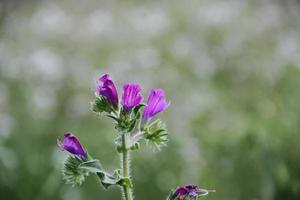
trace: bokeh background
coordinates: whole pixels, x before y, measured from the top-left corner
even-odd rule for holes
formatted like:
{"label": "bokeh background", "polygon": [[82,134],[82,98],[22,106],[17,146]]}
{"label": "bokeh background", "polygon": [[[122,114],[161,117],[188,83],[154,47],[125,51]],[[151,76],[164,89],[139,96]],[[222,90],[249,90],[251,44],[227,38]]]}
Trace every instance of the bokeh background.
{"label": "bokeh background", "polygon": [[217,193],[207,196],[211,200],[300,200],[300,0],[190,0],[148,1],[54,0],[50,1],[26,0],[2,0],[0,6],[0,200],[84,200],[101,199],[105,200],[120,199],[118,187],[104,191],[96,181],[96,177],[89,177],[82,187],[76,188],[64,184],[61,174],[62,163],[67,156],[56,147],[56,138],[61,137],[64,131],[71,131],[79,137],[91,154],[100,159],[105,167],[112,171],[120,162],[113,144],[114,130],[109,120],[97,116],[89,110],[97,78],[104,73],[110,73],[120,89],[124,82],[139,82],[142,86],[145,97],[152,86],[164,88],[171,105],[167,111],[160,115],[167,123],[170,135],[170,143],[160,152],[154,153],[144,145],[141,151],[133,153],[133,170],[136,199],[143,200],[164,199],[170,189],[185,183],[195,183],[204,188],[216,189]]}

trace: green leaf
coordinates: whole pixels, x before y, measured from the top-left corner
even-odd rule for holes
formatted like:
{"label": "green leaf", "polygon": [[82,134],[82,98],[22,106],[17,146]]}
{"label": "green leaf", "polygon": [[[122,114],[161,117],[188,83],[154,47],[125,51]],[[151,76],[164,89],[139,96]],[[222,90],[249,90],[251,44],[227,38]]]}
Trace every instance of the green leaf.
{"label": "green leaf", "polygon": [[132,184],[129,178],[125,177],[122,177],[120,173],[120,172],[119,168],[117,171],[116,169],[112,175],[110,173],[103,171],[97,172],[97,174],[103,187],[106,189],[110,187],[111,186],[117,185],[120,186],[124,186],[132,187]]}
{"label": "green leaf", "polygon": [[103,169],[99,160],[89,160],[91,161],[84,162],[79,165],[79,168],[84,169],[92,173],[103,172]]}
{"label": "green leaf", "polygon": [[115,170],[113,174],[111,174],[105,171],[102,166],[99,160],[94,159],[90,156],[88,154],[88,161],[82,160],[81,158],[74,156],[69,156],[65,162],[63,173],[65,179],[67,184],[72,184],[73,186],[77,185],[81,185],[85,178],[86,177],[91,173],[97,174],[99,178],[101,183],[104,187],[105,188],[115,185],[123,186],[124,185],[131,187],[132,185],[130,179],[125,177],[121,177],[120,170]]}
{"label": "green leaf", "polygon": [[106,189],[111,186],[116,185],[122,186],[125,185],[131,186],[132,185],[130,180],[121,176],[119,170],[115,170],[114,174],[112,175],[104,171],[100,172],[97,173],[98,176],[101,182],[101,183],[104,187]]}
{"label": "green leaf", "polygon": [[99,160],[92,160],[85,162],[81,163],[79,167],[88,171],[89,172],[97,174],[100,179],[101,184],[106,188],[110,187],[108,186],[116,185],[120,182],[121,178],[119,174],[116,172],[112,175],[107,172],[104,170],[103,169],[101,164]]}
{"label": "green leaf", "polygon": [[104,187],[104,188],[108,189],[107,188],[113,185],[117,185],[117,184],[120,180],[120,178],[116,177],[115,177],[112,175],[106,172],[98,172],[97,174],[100,179],[101,182]]}

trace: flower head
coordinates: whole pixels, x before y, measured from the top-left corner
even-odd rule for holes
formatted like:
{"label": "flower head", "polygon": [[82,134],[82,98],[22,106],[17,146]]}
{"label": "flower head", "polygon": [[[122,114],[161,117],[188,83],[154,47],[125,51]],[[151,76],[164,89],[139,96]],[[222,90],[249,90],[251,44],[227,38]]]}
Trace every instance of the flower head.
{"label": "flower head", "polygon": [[148,99],[147,104],[144,109],[143,116],[143,120],[147,121],[148,120],[155,116],[157,114],[163,111],[167,108],[169,104],[166,102],[165,97],[164,91],[161,89],[152,89],[150,92]]}
{"label": "flower head", "polygon": [[171,199],[176,200],[182,200],[186,198],[186,197],[193,198],[194,198],[202,196],[208,195],[209,192],[215,192],[215,190],[211,190],[201,189],[196,185],[192,184],[187,184],[189,185],[185,185],[178,188],[176,190],[173,194]]}
{"label": "flower head", "polygon": [[110,77],[109,74],[105,74],[99,78],[98,81],[98,85],[97,90],[96,90],[98,94],[103,96],[107,98],[114,106],[117,106],[118,104],[118,95],[117,90],[114,84],[114,83]]}
{"label": "flower head", "polygon": [[59,147],[63,150],[65,150],[71,153],[72,154],[82,158],[85,159],[87,158],[87,155],[83,147],[80,143],[78,139],[72,134],[67,132],[65,133],[64,134],[64,140],[62,141],[58,140],[57,142]]}
{"label": "flower head", "polygon": [[141,90],[140,85],[133,83],[127,83],[123,86],[122,103],[122,104],[124,108],[126,111],[130,111],[133,108],[138,105],[143,101],[143,97],[141,93]]}
{"label": "flower head", "polygon": [[173,196],[174,199],[178,198],[179,199],[183,199],[183,197],[197,197],[198,195],[198,186],[196,185],[187,185],[177,188]]}

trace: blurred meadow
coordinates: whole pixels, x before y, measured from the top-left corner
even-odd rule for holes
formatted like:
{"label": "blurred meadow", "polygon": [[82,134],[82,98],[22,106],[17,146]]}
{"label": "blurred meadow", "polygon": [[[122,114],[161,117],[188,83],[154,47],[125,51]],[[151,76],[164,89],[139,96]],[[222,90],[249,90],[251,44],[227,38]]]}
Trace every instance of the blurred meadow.
{"label": "blurred meadow", "polygon": [[0,5],[0,200],[90,200],[94,199],[111,200],[120,199],[119,189],[114,187],[105,192],[92,176],[79,188],[64,184],[61,174],[62,164],[67,155],[57,148],[56,141],[66,130],[76,134],[93,155],[101,160],[104,166],[111,170],[118,164],[118,155],[113,145],[114,129],[108,120],[97,116],[90,109],[97,78],[104,73],[111,73],[120,90],[124,82],[137,82],[142,85],[144,97],[152,87],[164,88],[171,105],[161,116],[167,122],[170,142],[161,152],[152,153],[151,149],[143,145],[141,151],[133,153],[133,171],[136,200],[164,200],[170,189],[186,183],[195,183],[204,188],[216,189],[217,193],[210,194],[206,200],[300,200],[300,1],[296,0],[181,0],[156,1],[48,0],[1,0]]}

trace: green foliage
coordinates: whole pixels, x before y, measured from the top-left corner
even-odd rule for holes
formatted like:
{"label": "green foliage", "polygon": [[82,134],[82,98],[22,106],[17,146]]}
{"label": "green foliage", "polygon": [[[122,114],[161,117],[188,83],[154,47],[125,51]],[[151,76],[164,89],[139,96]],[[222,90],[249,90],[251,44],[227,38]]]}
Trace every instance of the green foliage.
{"label": "green foliage", "polygon": [[115,171],[112,175],[106,172],[102,171],[103,172],[98,172],[97,174],[100,179],[102,184],[106,189],[111,186],[116,185],[123,186],[127,186],[132,187],[132,184],[129,178],[125,177],[122,177],[120,173],[120,170],[115,170]]}
{"label": "green foliage", "polygon": [[131,181],[127,178],[122,177],[120,173],[120,170],[115,170],[115,171],[112,175],[105,171],[102,166],[99,160],[89,160],[89,161],[81,163],[79,166],[80,169],[83,169],[90,173],[94,173],[95,174],[98,176],[103,187],[106,189],[111,186],[117,185],[121,186],[126,185],[131,187],[132,186]]}
{"label": "green foliage", "polygon": [[103,170],[103,168],[99,160],[90,160],[85,162],[84,162],[79,165],[79,168],[84,169],[89,172],[94,173],[102,172]]}
{"label": "green foliage", "polygon": [[86,177],[91,173],[96,174],[99,178],[100,182],[105,189],[109,188],[108,187],[116,185],[121,186],[125,185],[131,187],[132,185],[131,181],[127,178],[121,176],[120,171],[121,170],[115,170],[115,171],[112,175],[105,171],[102,166],[99,160],[95,160],[93,159],[86,161],[83,160],[75,156],[69,156],[65,162],[63,172],[63,177],[67,184],[71,184],[73,186],[78,186],[82,184],[85,180]]}

